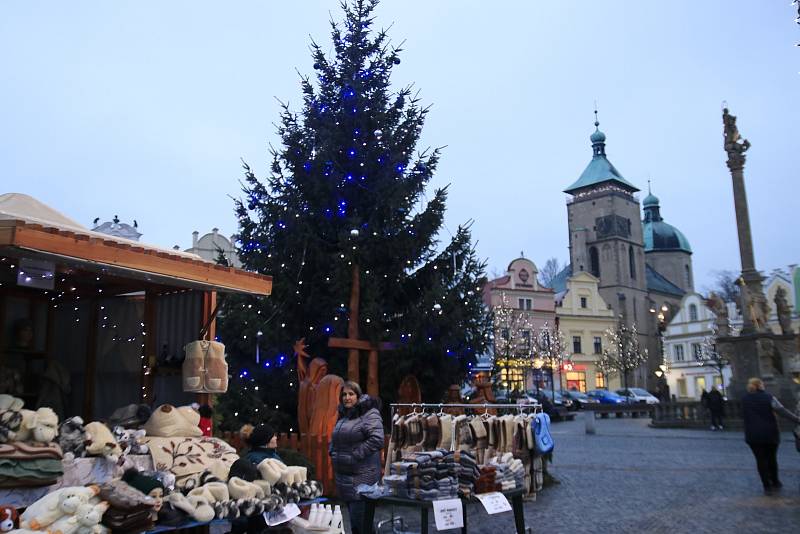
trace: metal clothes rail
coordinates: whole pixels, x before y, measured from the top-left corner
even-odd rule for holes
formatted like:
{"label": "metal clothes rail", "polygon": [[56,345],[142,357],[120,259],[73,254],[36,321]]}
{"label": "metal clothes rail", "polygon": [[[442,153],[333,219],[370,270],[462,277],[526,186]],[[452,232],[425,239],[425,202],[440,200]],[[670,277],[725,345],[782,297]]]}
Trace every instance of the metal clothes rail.
{"label": "metal clothes rail", "polygon": [[472,404],[466,403],[390,403],[391,415],[391,419],[393,419],[396,408],[410,407],[414,409],[419,408],[424,410],[430,408],[438,408],[440,414],[444,409],[455,408],[459,408],[488,411],[488,409],[511,410],[515,410],[519,413],[526,409],[533,409],[534,411],[541,410],[541,404],[512,404],[480,403]]}

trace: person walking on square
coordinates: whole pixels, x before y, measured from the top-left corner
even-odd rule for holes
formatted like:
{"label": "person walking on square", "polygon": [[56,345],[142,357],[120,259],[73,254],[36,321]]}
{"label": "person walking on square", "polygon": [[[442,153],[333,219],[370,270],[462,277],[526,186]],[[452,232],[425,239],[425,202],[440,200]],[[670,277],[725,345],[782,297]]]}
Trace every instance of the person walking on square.
{"label": "person walking on square", "polygon": [[365,510],[365,503],[361,500],[355,489],[361,484],[372,485],[379,481],[381,473],[380,452],[384,445],[384,432],[382,419],[380,413],[380,400],[362,394],[359,384],[346,380],[341,391],[338,419],[334,427],[329,448],[334,471],[337,494],[347,505],[353,534],[360,534]]}
{"label": "person walking on square", "polygon": [[778,477],[777,452],[780,440],[780,434],[775,413],[800,425],[800,418],[788,410],[773,396],[765,391],[763,381],[759,378],[750,378],[747,385],[747,392],[742,399],[742,410],[746,442],[752,450],[765,493],[772,494],[781,488],[782,484]]}
{"label": "person walking on square", "polygon": [[709,411],[711,415],[711,430],[723,430],[722,419],[724,415],[724,399],[720,391],[716,388],[714,388],[708,393],[707,402]]}

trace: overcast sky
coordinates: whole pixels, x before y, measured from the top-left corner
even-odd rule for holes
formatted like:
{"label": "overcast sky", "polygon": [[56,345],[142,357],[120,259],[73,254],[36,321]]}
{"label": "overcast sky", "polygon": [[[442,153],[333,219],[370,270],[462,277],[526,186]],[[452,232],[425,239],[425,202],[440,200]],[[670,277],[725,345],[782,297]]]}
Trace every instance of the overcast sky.
{"label": "overcast sky", "polygon": [[[666,221],[682,230],[692,245],[697,288],[709,285],[713,269],[740,269],[731,186],[722,145],[721,102],[726,99],[744,137],[752,142],[745,171],[757,265],[763,272],[800,261],[797,216],[800,159],[798,101],[800,78],[800,32],[790,0],[678,0],[667,2],[385,0],[377,11],[377,26],[388,26],[394,43],[406,41],[402,64],[395,69],[394,87],[414,82],[431,110],[420,147],[446,145],[433,186],[451,183],[446,224],[450,231],[471,218],[479,253],[489,261],[489,272],[501,272],[522,251],[541,266],[547,258],[569,259],[564,188],[576,180],[591,158],[592,109],[596,100],[609,158],[626,179],[646,192],[649,177]],[[228,235],[236,231],[231,195],[239,195],[240,157],[266,177],[268,143],[277,143],[278,98],[299,107],[301,99],[297,72],[313,74],[308,47],[311,37],[330,50],[328,19],[342,17],[336,0],[291,2],[17,1],[0,2],[0,192],[26,192],[88,226],[95,217],[138,220],[144,241],[166,247],[190,247],[193,229],[205,233],[215,226]]]}

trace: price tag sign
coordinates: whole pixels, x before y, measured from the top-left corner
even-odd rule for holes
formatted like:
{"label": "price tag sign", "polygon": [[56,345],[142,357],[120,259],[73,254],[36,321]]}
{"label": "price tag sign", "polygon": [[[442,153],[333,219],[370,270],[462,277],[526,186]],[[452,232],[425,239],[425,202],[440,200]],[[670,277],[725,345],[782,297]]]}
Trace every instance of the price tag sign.
{"label": "price tag sign", "polygon": [[434,513],[435,523],[437,530],[443,530],[461,528],[463,527],[463,507],[461,499],[448,499],[444,500],[433,501],[432,505]]}
{"label": "price tag sign", "polygon": [[299,507],[294,503],[289,503],[284,506],[282,510],[277,512],[264,513],[263,516],[268,526],[273,526],[287,522],[301,514]]}
{"label": "price tag sign", "polygon": [[481,502],[488,514],[495,514],[513,510],[506,496],[499,492],[491,492],[493,493],[477,494],[475,495]]}

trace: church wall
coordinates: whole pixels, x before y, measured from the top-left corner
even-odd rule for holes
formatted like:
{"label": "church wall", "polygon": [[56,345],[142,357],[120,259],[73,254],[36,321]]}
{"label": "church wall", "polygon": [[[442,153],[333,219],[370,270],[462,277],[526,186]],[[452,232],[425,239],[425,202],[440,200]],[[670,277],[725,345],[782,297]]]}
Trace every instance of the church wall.
{"label": "church wall", "polygon": [[[694,292],[693,277],[693,270],[691,254],[681,251],[652,251],[645,253],[646,263],[674,284],[688,293]],[[688,276],[685,268],[688,266]]]}

